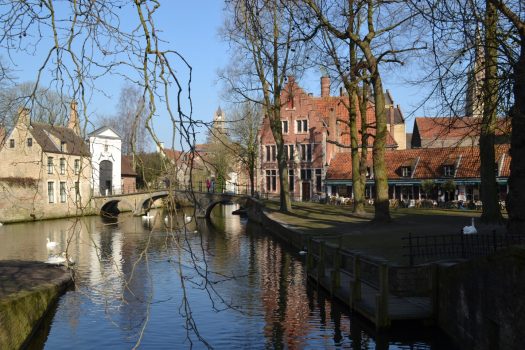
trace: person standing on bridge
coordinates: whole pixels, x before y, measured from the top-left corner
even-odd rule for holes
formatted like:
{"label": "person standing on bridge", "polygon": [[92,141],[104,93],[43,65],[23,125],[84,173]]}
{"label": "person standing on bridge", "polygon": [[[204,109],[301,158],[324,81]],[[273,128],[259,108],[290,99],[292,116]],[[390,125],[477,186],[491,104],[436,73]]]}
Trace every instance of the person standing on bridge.
{"label": "person standing on bridge", "polygon": [[216,178],[212,177],[211,182],[211,192],[214,193],[215,191],[215,179]]}
{"label": "person standing on bridge", "polygon": [[207,178],[206,181],[207,192],[210,192],[210,188],[211,184],[209,178]]}

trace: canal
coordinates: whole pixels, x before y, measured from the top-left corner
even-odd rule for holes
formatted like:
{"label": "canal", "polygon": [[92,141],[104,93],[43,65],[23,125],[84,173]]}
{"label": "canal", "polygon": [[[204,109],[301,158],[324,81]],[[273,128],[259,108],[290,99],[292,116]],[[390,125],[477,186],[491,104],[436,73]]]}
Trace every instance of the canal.
{"label": "canal", "polygon": [[[378,335],[369,324],[349,312],[347,308],[331,299],[306,278],[304,260],[296,252],[273,239],[261,227],[249,225],[245,220],[231,214],[236,205],[216,207],[212,214],[212,224],[191,219],[189,212],[172,217],[161,211],[151,213],[152,218],[147,220],[122,213],[116,221],[106,221],[99,217],[57,220],[0,226],[0,259],[45,260],[52,254],[67,250],[75,262],[75,288],[63,295],[43,323],[28,349],[129,349],[135,347],[146,349],[216,348],[221,349],[243,348],[258,349],[278,348],[299,349],[349,348],[354,349],[450,349],[442,335],[430,331],[408,327]],[[46,246],[46,238],[59,244],[52,253]]]}

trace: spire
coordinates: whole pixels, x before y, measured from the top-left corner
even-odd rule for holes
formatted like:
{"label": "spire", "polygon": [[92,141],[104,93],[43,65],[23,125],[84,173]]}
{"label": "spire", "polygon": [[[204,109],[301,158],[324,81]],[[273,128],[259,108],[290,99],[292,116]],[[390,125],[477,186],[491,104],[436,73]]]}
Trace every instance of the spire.
{"label": "spire", "polygon": [[483,84],[485,76],[485,60],[483,42],[481,38],[481,34],[479,28],[477,28],[474,43],[474,48],[475,52],[474,63],[468,74],[466,104],[466,116],[471,117],[482,117],[483,113]]}

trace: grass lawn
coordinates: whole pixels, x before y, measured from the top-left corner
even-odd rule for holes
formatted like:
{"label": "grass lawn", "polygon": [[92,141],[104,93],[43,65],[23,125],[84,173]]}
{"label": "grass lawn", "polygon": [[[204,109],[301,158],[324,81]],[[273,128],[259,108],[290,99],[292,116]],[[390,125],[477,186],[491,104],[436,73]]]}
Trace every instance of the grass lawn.
{"label": "grass lawn", "polygon": [[476,218],[476,227],[479,233],[490,233],[494,228],[499,232],[504,232],[504,226],[492,226],[480,224],[478,219],[481,214],[481,211],[463,210],[401,208],[391,209],[392,222],[384,224],[372,223],[373,209],[368,207],[366,217],[357,217],[351,214],[351,206],[338,206],[306,202],[293,202],[293,212],[286,214],[278,212],[279,204],[274,201],[266,201],[265,203],[272,218],[288,225],[306,234],[321,235],[343,235],[343,243],[347,248],[361,251],[368,255],[382,257],[394,263],[407,264],[408,258],[402,256],[407,252],[401,247],[406,243],[401,239],[410,232],[415,235],[425,235],[458,234],[463,227],[471,224],[471,218]]}

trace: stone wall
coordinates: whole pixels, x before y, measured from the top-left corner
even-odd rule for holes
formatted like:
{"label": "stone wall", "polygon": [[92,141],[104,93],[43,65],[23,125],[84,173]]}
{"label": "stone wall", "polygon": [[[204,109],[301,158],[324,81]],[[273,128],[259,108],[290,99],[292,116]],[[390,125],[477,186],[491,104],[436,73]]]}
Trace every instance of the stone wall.
{"label": "stone wall", "polygon": [[441,266],[439,270],[439,312],[438,317],[440,327],[444,330],[460,345],[461,349],[525,349],[525,338],[523,334],[525,327],[525,247],[514,247],[509,249],[503,250],[492,256],[450,266]]}

